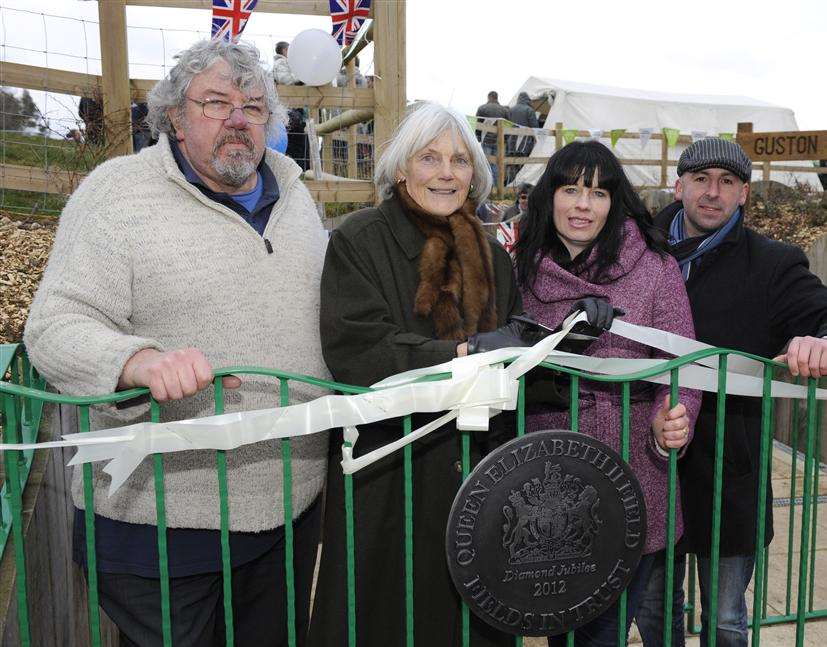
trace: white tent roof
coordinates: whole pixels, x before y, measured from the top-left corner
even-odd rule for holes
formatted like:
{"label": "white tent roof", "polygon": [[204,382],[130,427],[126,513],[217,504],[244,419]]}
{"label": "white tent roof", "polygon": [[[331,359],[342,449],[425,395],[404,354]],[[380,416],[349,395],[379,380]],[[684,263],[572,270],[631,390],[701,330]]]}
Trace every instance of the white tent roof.
{"label": "white tent roof", "polygon": [[[660,133],[662,128],[678,128],[683,135],[702,130],[709,137],[723,132],[736,133],[738,122],[752,122],[755,131],[798,131],[793,110],[747,97],[733,96],[680,94],[601,86],[531,76],[525,81],[517,92],[527,92],[532,99],[549,98],[550,110],[545,124],[550,130],[559,121],[567,128],[583,130],[603,130],[605,135],[600,141],[610,146],[609,130],[624,127],[628,133],[639,132],[641,128],[652,128],[654,133]],[[621,138],[614,149],[620,158],[659,159],[661,154],[661,141],[652,139],[644,146],[637,140]],[[633,185],[657,185],[660,181],[660,166],[624,166]],[[798,181],[821,189],[816,174],[772,171],[771,179],[788,184]],[[514,182],[537,182],[545,166],[536,164],[524,166]],[[531,155],[537,156],[550,155],[554,150],[554,138],[540,136]],[[670,159],[677,159],[687,145],[679,143],[670,153]],[[676,167],[670,167],[668,185],[673,187],[676,177]],[[761,168],[753,172],[753,180],[762,179]],[[806,166],[809,162],[789,162],[793,166]],[[516,94],[510,104],[516,103]]]}

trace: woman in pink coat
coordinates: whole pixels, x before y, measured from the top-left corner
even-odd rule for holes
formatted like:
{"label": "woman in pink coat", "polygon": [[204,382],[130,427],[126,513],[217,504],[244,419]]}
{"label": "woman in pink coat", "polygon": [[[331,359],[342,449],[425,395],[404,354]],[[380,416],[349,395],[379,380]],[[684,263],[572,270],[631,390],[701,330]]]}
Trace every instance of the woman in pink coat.
{"label": "woman in pink coat", "polygon": [[[623,320],[694,338],[694,330],[688,299],[677,263],[669,255],[642,202],[635,193],[614,154],[599,142],[574,142],[556,152],[529,198],[528,212],[524,215],[516,255],[516,272],[526,311],[531,313],[542,323],[554,327],[570,312],[577,301],[587,298],[604,299],[624,311]],[[683,448],[690,440],[701,394],[681,388],[678,406],[669,408],[669,387],[636,382],[631,387],[630,464],[643,489],[647,512],[647,540],[643,558],[627,590],[627,632],[654,560],[661,557],[666,544],[668,448]],[[579,407],[579,430],[620,451],[621,423],[620,385],[581,380]],[[644,345],[605,332],[585,350],[585,354],[601,357],[642,358],[665,356]],[[577,630],[576,645],[616,644],[618,611],[615,604],[598,618]],[[529,403],[527,430],[571,428],[568,409]],[[565,644],[565,635],[549,640],[550,645]],[[677,514],[677,538],[683,531],[679,508]]]}

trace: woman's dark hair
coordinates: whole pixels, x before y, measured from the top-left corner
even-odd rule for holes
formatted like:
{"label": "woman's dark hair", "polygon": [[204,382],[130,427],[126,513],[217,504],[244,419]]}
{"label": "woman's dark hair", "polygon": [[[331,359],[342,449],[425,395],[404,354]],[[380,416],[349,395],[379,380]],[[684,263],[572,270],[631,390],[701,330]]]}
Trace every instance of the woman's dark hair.
{"label": "woman's dark hair", "polygon": [[[648,247],[661,254],[666,254],[665,237],[654,225],[650,215],[631,185],[615,155],[604,145],[595,141],[569,143],[555,153],[550,159],[544,172],[528,199],[528,210],[521,220],[519,236],[516,246],[516,263],[517,283],[524,288],[532,288],[539,264],[543,257],[551,253],[567,253],[557,234],[553,218],[555,192],[560,186],[575,185],[582,175],[586,186],[591,186],[596,171],[598,175],[598,186],[610,193],[611,205],[606,222],[593,244],[599,250],[594,263],[590,268],[590,280],[599,280],[602,274],[618,260],[623,238],[623,225],[626,218],[632,218],[637,224]],[[577,258],[585,262],[589,254],[587,249]]]}

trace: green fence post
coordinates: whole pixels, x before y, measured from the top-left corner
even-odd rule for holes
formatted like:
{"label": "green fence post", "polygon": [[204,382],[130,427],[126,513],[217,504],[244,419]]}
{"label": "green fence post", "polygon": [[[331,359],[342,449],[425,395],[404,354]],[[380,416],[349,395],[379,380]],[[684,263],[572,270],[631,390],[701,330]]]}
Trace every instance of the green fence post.
{"label": "green fence post", "polygon": [[[163,458],[163,454],[157,453],[153,455],[154,482],[156,503],[157,537],[157,542],[159,554],[159,569],[161,600],[161,622],[163,643],[164,647],[171,647],[172,643],[170,591],[169,566],[167,542],[167,527],[165,509],[165,488]],[[150,416],[151,422],[156,423],[160,421],[160,407],[156,399],[150,398]]]}
{"label": "green fence post", "polygon": [[721,513],[722,475],[724,447],[727,363],[727,355],[723,354],[719,356],[716,424],[713,503],[713,509],[710,564],[711,589],[709,598],[710,604],[708,619],[708,647],[715,647],[717,637],[719,552]]}
{"label": "green fence post", "polygon": [[[232,603],[232,582],[231,561],[229,539],[229,515],[226,450],[217,450],[216,455],[220,510],[220,537],[222,564],[225,630],[226,647],[234,647],[234,627]],[[214,379],[215,399],[215,415],[224,414],[223,382],[221,376]]]}
{"label": "green fence post", "polygon": [[579,432],[579,376],[571,375],[570,388],[570,425],[573,432]]}
{"label": "green fence post", "polygon": [[[570,425],[573,432],[579,432],[579,376],[571,375],[570,388],[570,404],[569,408],[570,416]],[[567,643],[567,647],[575,647],[574,641],[575,635],[575,631],[569,631],[566,637]]]}
{"label": "green fence post", "polygon": [[[517,402],[517,437],[523,436],[525,433],[525,374],[519,378],[519,386]],[[520,636],[515,636],[515,647],[523,647],[523,638]],[[464,604],[464,611],[468,611],[466,610]]]}
{"label": "green fence post", "polygon": [[[353,474],[344,474],[344,480],[346,531],[347,590],[348,647],[356,647],[356,623],[355,578],[355,552],[354,519]],[[352,448],[353,444],[343,440],[343,447]]]}
{"label": "green fence post", "polygon": [[[288,643],[289,647],[295,647],[296,641],[295,595],[293,557],[294,553],[292,486],[292,460],[290,439],[284,438],[281,442],[283,473],[282,477],[285,538],[285,568],[287,607],[287,623]],[[289,405],[289,389],[288,380],[280,377],[279,382],[280,406],[284,407]]]}
{"label": "green fence post", "polygon": [[796,611],[796,647],[803,647],[805,632],[808,552],[812,475],[812,464],[814,457],[816,410],[816,378],[809,378],[807,394],[807,416],[806,445],[803,492],[800,554],[798,592]]}
{"label": "green fence post", "polygon": [[[761,614],[762,620],[767,618],[768,596],[768,581],[770,554],[769,547],[764,547],[764,576],[762,613]],[[768,448],[767,467],[768,478],[771,483],[771,467],[773,463],[773,458],[774,444],[773,440],[774,436],[774,424],[775,416],[774,401],[771,397],[769,407],[770,411],[769,415],[773,425]]]}
{"label": "green fence post", "polygon": [[[31,646],[27,593],[25,549],[23,534],[22,507],[22,493],[20,479],[19,462],[20,450],[4,452],[5,478],[11,512],[11,530],[14,541],[14,546],[16,577],[16,592],[18,612],[18,623],[21,645],[27,647]],[[3,395],[3,408],[5,420],[4,432],[5,442],[13,444],[20,442],[18,407],[15,396]]]}
{"label": "green fence post", "polygon": [[[90,463],[85,463],[82,468],[84,499],[84,514],[86,541],[86,552],[88,591],[88,609],[90,625],[90,641],[93,647],[100,647],[101,641],[98,586],[95,541],[94,495],[92,467]],[[90,430],[88,406],[78,406],[79,431],[84,434]]]}
{"label": "green fence post", "polygon": [[[791,615],[792,581],[792,570],[795,509],[796,509],[795,496],[797,473],[797,459],[798,455],[800,415],[799,401],[794,399],[792,403],[793,410],[791,432],[792,457],[791,476],[789,500],[789,510],[787,552],[786,587],[785,610],[785,615]],[[795,384],[800,385],[800,378],[795,378]]]}
{"label": "green fence post", "polygon": [[[404,532],[405,566],[406,647],[414,647],[414,583],[413,540],[413,497],[412,468],[412,447],[410,443],[403,448],[404,494]],[[412,431],[412,423],[411,416],[405,416],[403,423],[403,434],[407,437]]]}
{"label": "green fence post", "polygon": [[[32,387],[31,365],[28,357],[26,353],[22,351],[21,355],[22,369],[22,385],[28,387]],[[32,424],[32,404],[30,398],[23,398],[23,411],[22,426],[27,427]],[[36,436],[36,429],[35,431],[35,438]]]}
{"label": "green fence post", "polygon": [[[467,479],[471,469],[470,460],[470,431],[464,430],[461,433],[461,457],[462,479],[463,483]],[[470,647],[470,618],[468,605],[463,600],[461,603],[461,641],[462,647]]]}
{"label": "green fence post", "polygon": [[763,599],[763,587],[765,575],[764,568],[764,560],[765,554],[764,545],[766,518],[766,499],[770,465],[768,460],[769,454],[770,436],[772,432],[771,423],[771,396],[772,368],[771,364],[765,364],[763,378],[762,409],[762,424],[759,460],[760,464],[757,522],[755,545],[755,576],[752,627],[752,647],[759,647],[760,641],[761,611]]}
{"label": "green fence post", "polygon": [[[630,384],[627,380],[621,383],[621,421],[620,454],[623,461],[629,463],[630,429]],[[619,599],[618,610],[618,631],[616,645],[625,647],[628,640],[626,629],[627,605],[628,594],[624,588]]]}
{"label": "green fence post", "polygon": [[[669,449],[668,479],[667,524],[665,566],[664,623],[663,639],[665,645],[672,645],[672,632],[674,565],[675,556],[676,512],[677,450]],[[676,367],[670,371],[670,408],[677,406],[679,399],[679,372]]]}
{"label": "green fence post", "polygon": [[808,611],[812,612],[814,604],[814,587],[816,548],[818,525],[819,483],[820,469],[822,416],[823,406],[823,401],[819,400],[816,405],[817,410],[815,448],[814,459],[813,463],[814,469],[814,474],[812,508],[812,526],[810,550],[810,560],[808,607]]}

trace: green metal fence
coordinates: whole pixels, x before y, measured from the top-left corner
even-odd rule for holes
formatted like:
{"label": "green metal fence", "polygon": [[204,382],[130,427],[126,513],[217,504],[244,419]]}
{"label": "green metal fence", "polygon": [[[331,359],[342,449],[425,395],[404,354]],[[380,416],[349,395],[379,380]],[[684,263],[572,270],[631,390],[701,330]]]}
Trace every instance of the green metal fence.
{"label": "green metal fence", "polygon": [[[806,435],[800,448],[796,439],[793,446],[789,528],[787,532],[786,605],[783,615],[767,615],[768,550],[757,549],[751,626],[754,646],[760,644],[761,626],[795,622],[796,646],[803,645],[807,620],[827,616],[827,609],[818,609],[814,600],[815,547],[816,543],[819,468],[817,432],[820,420],[815,379],[807,380]],[[772,454],[773,416],[771,381],[776,363],[730,350],[713,349],[696,352],[667,362],[655,368],[622,376],[601,376],[563,367],[542,364],[570,376],[570,414],[572,430],[578,431],[578,402],[581,382],[585,380],[618,383],[621,396],[621,428],[620,453],[624,460],[629,458],[631,383],[665,373],[670,376],[672,404],[677,403],[679,367],[716,354],[719,359],[711,567],[710,626],[716,626],[719,556],[720,509],[725,426],[727,366],[728,355],[742,355],[764,362],[762,414],[760,501],[766,497]],[[0,382],[3,443],[35,442],[44,403],[55,403],[77,406],[80,432],[89,431],[89,408],[98,404],[120,402],[147,393],[142,388],[96,397],[70,397],[48,392],[19,346],[0,346],[0,377],[8,373],[11,379]],[[14,450],[5,452],[0,541],[4,545],[11,532],[17,573],[16,588],[20,645],[31,645],[22,514],[22,493],[34,452]],[[161,593],[161,622],[165,646],[172,646],[171,627],[174,603],[170,596],[167,554],[163,455],[153,455]],[[417,468],[410,444],[403,449],[405,517],[405,598],[406,636],[405,647],[414,647],[413,585],[416,574],[413,546],[413,499],[412,472]],[[303,382],[349,395],[370,390],[264,368],[241,366],[217,370],[214,384],[215,414],[223,413],[224,401],[221,377],[228,374],[270,376],[279,380],[273,402],[285,407],[289,400],[290,382]],[[101,645],[96,566],[92,469],[87,463],[83,469],[88,580],[89,645]],[[234,645],[229,536],[229,515],[226,453],[220,449],[216,452],[216,476],[219,486],[221,547],[227,647]],[[327,501],[327,505],[344,505],[346,513],[348,647],[358,646],[355,602],[356,580],[355,562],[353,484],[358,475],[345,475],[345,501]],[[667,525],[667,573],[664,595],[664,644],[671,644],[672,589],[674,564],[677,452],[670,453]],[[288,639],[290,647],[296,644],[292,522],[285,526]],[[281,441],[285,519],[292,519],[291,440]],[[461,432],[461,469],[465,479],[471,469],[470,432]],[[521,379],[517,410],[517,435],[525,434],[525,390]],[[793,575],[795,510],[800,510],[799,560],[797,582]],[[462,616],[462,647],[471,647],[469,610],[465,606]],[[799,450],[803,450],[803,490],[799,505],[795,495]],[[765,515],[760,505],[755,546],[764,546]],[[694,578],[690,575],[687,611],[692,619],[694,610]],[[151,421],[160,420],[160,405],[151,399]],[[620,599],[619,618],[625,618],[626,593]],[[403,433],[411,433],[411,416],[403,421]],[[622,627],[618,633],[617,645],[626,645]],[[446,379],[449,374],[427,376],[426,380]],[[715,646],[715,635],[711,632],[708,644]],[[568,634],[568,645],[574,645],[574,634]],[[515,637],[515,646],[523,645],[523,639]],[[690,620],[689,631],[699,631]],[[793,586],[797,602],[792,603]]]}

